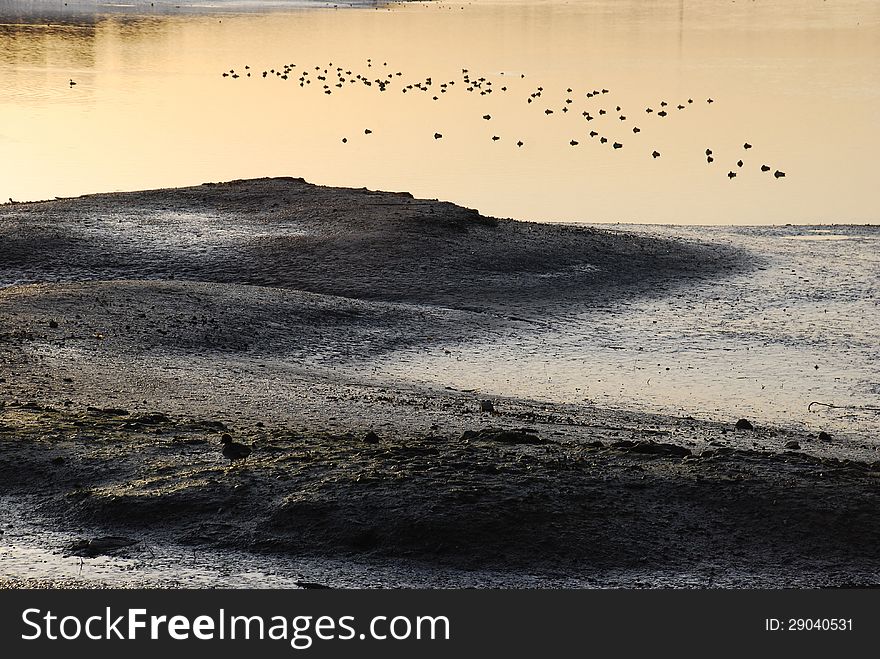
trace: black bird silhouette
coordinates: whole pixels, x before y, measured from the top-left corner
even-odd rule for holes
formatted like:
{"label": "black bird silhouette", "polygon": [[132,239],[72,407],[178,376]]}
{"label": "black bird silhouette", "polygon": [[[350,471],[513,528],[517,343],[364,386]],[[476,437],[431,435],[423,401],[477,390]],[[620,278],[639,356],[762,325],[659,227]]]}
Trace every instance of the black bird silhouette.
{"label": "black bird silhouette", "polygon": [[738,175],[734,172],[729,170],[728,174],[728,178],[731,179],[735,178]]}
{"label": "black bird silhouette", "polygon": [[491,115],[487,114],[485,116],[484,114],[482,118],[485,120],[489,120],[491,119]]}
{"label": "black bird silhouette", "polygon": [[500,139],[500,137],[498,136],[493,136],[491,139],[494,141],[496,141]]}
{"label": "black bird silhouette", "polygon": [[707,98],[707,103],[711,103],[710,104],[714,102],[715,101],[711,98],[709,98],[708,100]]}
{"label": "black bird silhouette", "polygon": [[517,147],[521,147],[525,144],[521,141],[519,141],[516,143]]}
{"label": "black bird silhouette", "polygon": [[641,130],[637,127],[633,127],[633,133],[639,133],[640,131]]}
{"label": "black bird silhouette", "polygon": [[737,166],[740,167],[742,167],[744,163],[743,162],[742,160],[738,160],[737,162]]}
{"label": "black bird silhouette", "polygon": [[606,144],[608,140],[607,138],[603,136],[604,137],[600,137],[600,142],[604,144],[605,142]]}
{"label": "black bird silhouette", "polygon": [[549,115],[553,113],[553,110],[549,109],[546,109],[545,112],[546,115]]}
{"label": "black bird silhouette", "polygon": [[774,177],[778,179],[786,176],[785,173],[779,170],[776,170],[774,173]]}
{"label": "black bird silhouette", "polygon": [[589,133],[590,137],[594,137],[598,135],[599,134],[595,131],[592,131]]}
{"label": "black bird silhouette", "polygon": [[347,143],[347,138],[343,137],[341,141],[343,142],[341,143]]}
{"label": "black bird silhouette", "polygon": [[743,148],[746,149],[751,149],[752,147],[752,145],[748,143],[744,143]]}
{"label": "black bird silhouette", "polygon": [[230,460],[230,462],[237,460],[244,460],[250,455],[252,451],[251,447],[238,443],[233,441],[231,435],[223,433],[221,440],[223,446],[222,451],[223,456]]}
{"label": "black bird silhouette", "polygon": [[622,144],[618,142],[614,142],[613,144],[613,148],[615,149],[619,149],[623,147],[623,144]]}
{"label": "black bird silhouette", "polygon": [[649,107],[650,108],[646,108],[646,113],[652,113],[653,111],[653,109]]}
{"label": "black bird silhouette", "polygon": [[435,132],[434,135],[434,139],[440,139],[442,138],[442,134],[440,133]]}
{"label": "black bird silhouette", "polygon": [[656,159],[656,158],[660,157],[661,153],[655,150],[651,153],[652,157]]}
{"label": "black bird silhouette", "polygon": [[664,110],[662,110],[656,114],[661,117],[665,117],[667,116],[667,112]]}
{"label": "black bird silhouette", "polygon": [[570,143],[571,146],[576,146],[580,143],[575,140],[571,140]]}
{"label": "black bird silhouette", "polygon": [[767,165],[762,165],[761,167],[761,171],[763,172],[767,172],[770,171],[771,167]]}
{"label": "black bird silhouette", "polygon": [[712,150],[707,148],[705,152],[706,155],[708,156],[712,155],[713,151]]}
{"label": "black bird silhouette", "polygon": [[365,135],[368,135],[372,133],[372,130],[370,129],[365,129],[364,132]]}
{"label": "black bird silhouette", "polygon": [[712,164],[710,163],[714,162],[714,158],[711,156],[707,156],[707,163]]}

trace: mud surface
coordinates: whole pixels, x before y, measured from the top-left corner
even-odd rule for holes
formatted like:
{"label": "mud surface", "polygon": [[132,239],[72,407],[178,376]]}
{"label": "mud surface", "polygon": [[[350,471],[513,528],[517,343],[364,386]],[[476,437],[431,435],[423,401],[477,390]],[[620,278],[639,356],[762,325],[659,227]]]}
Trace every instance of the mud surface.
{"label": "mud surface", "polygon": [[[449,204],[411,199],[408,195],[315,187],[291,178],[13,205],[1,208],[0,323],[0,493],[7,503],[4,533],[26,544],[95,562],[111,556],[132,566],[125,578],[99,571],[65,576],[46,570],[6,570],[6,584],[294,585],[299,578],[340,586],[810,586],[875,584],[880,570],[876,508],[880,466],[867,448],[841,446],[780,428],[734,431],[735,417],[727,424],[519,399],[493,399],[490,412],[480,392],[386,384],[350,368],[364,359],[405,347],[441,352],[502,329],[534,335],[556,318],[625,296],[659,296],[699,279],[746,272],[753,264],[742,250],[580,228],[536,225],[487,218]],[[206,575],[181,562],[175,577],[172,547],[227,565]],[[230,465],[220,453],[223,433],[254,449],[249,459]]]}

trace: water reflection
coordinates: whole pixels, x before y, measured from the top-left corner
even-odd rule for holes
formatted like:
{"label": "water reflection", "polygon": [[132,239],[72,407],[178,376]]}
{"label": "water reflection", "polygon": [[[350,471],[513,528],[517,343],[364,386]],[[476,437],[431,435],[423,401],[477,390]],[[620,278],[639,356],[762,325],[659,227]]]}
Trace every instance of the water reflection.
{"label": "water reflection", "polygon": [[[880,107],[880,7],[871,1],[735,3],[658,0],[654,2],[488,0],[466,5],[416,3],[341,10],[275,3],[265,12],[266,3],[187,3],[179,10],[167,3],[136,3],[138,12],[89,3],[0,2],[0,154],[0,198],[37,199],[99,191],[180,185],[252,176],[295,175],[320,183],[407,190],[421,196],[446,198],[497,215],[530,219],[690,223],[877,222],[871,161],[880,144],[875,118]],[[316,87],[261,77],[221,78],[229,69],[263,72],[290,63],[378,75],[368,58],[402,72],[401,82],[462,80],[461,68],[509,90],[475,97],[459,85],[438,96],[352,86],[326,96]],[[761,163],[787,171],[785,180],[760,175]],[[591,103],[586,90],[609,88],[607,103]],[[644,111],[669,102],[665,122]],[[599,136],[623,144],[622,149],[599,148]],[[374,130],[370,140],[353,138],[368,127]],[[526,99],[540,86],[543,94],[530,105]],[[582,112],[608,111],[588,122]],[[713,164],[706,163],[705,149],[713,150]]]}

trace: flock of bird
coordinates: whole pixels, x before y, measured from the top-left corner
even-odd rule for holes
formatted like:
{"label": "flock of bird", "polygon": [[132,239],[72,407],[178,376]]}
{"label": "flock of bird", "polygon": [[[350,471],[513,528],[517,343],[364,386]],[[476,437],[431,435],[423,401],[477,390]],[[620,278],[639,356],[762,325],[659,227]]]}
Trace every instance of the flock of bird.
{"label": "flock of bird", "polygon": [[[364,62],[367,70],[360,72],[330,62],[325,65],[298,67],[295,62],[256,72],[247,64],[240,72],[233,69],[222,72],[222,77],[234,80],[253,77],[265,79],[291,80],[303,89],[317,89],[327,95],[341,92],[345,87],[358,86],[369,88],[381,93],[397,90],[404,94],[424,94],[436,102],[455,89],[462,89],[467,93],[482,96],[497,94],[515,94],[510,75],[501,72],[494,81],[483,75],[472,74],[467,68],[462,68],[459,78],[440,81],[428,77],[414,81],[401,80],[404,72],[389,70],[387,62],[375,63],[369,58]],[[616,119],[618,127],[609,132],[616,132],[626,126],[635,137],[643,131],[619,104],[602,102],[611,98],[611,91],[605,87],[577,92],[570,87],[565,89],[564,102],[556,107],[547,107],[550,103],[542,102],[545,91],[541,85],[533,87],[523,100],[528,104],[543,108],[543,114],[548,117],[557,114],[566,115],[570,112],[578,112],[584,124],[583,135],[603,145],[610,143],[611,150],[624,148],[623,138],[612,139],[595,129],[603,125],[608,133],[608,119]],[[689,98],[674,105],[662,100],[638,113],[647,121],[661,121],[694,105],[694,98]],[[746,165],[742,154],[726,174],[732,181]],[[706,163],[712,165],[715,160],[712,148],[705,148]],[[774,168],[763,162],[759,167],[762,173],[769,174]],[[581,143],[578,135],[568,141],[569,147],[578,147]],[[783,170],[775,169],[771,175],[777,179],[785,177]],[[663,154],[655,148],[650,151],[650,158],[657,159]],[[742,146],[743,154],[752,149],[752,145],[746,141]],[[482,121],[493,120],[492,114],[481,114]],[[514,143],[518,149],[526,144],[521,138]],[[440,141],[444,136],[439,132],[434,132],[433,138]],[[493,133],[491,140],[495,143],[503,138]],[[363,128],[364,135],[370,135],[374,132],[369,128]],[[525,79],[525,74],[520,73],[512,78]],[[704,103],[711,105],[715,99],[707,98]],[[348,137],[342,136],[341,143],[348,143]]]}

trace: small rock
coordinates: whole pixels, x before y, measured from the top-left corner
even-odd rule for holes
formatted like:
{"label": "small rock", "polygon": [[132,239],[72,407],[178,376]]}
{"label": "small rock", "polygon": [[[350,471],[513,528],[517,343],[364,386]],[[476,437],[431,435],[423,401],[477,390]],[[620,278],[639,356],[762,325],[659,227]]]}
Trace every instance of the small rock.
{"label": "small rock", "polygon": [[640,441],[630,448],[630,452],[635,453],[651,455],[658,455],[672,457],[685,457],[691,455],[691,451],[687,448],[672,444],[664,443],[659,443],[648,441]]}
{"label": "small rock", "polygon": [[370,431],[364,436],[363,441],[365,443],[372,444],[376,444],[380,442],[379,436],[373,431]]}
{"label": "small rock", "polygon": [[742,418],[737,421],[735,425],[736,429],[741,430],[754,430],[752,423],[746,419]]}
{"label": "small rock", "polygon": [[798,441],[794,440],[790,440],[785,443],[784,447],[787,449],[794,450],[798,450],[800,449],[800,445]]}
{"label": "small rock", "polygon": [[832,436],[828,433],[824,431],[820,431],[818,435],[818,439],[822,441],[832,441]]}
{"label": "small rock", "polygon": [[488,428],[478,431],[467,431],[462,435],[461,439],[465,441],[473,440],[492,441],[511,444],[539,444],[544,442],[537,435],[535,430],[529,428],[513,429],[508,430],[497,428]]}
{"label": "small rock", "polygon": [[489,400],[481,400],[480,403],[480,412],[487,412],[491,413],[496,411],[495,410],[493,402]]}
{"label": "small rock", "polygon": [[151,424],[170,423],[170,419],[165,414],[157,412],[153,412],[151,413],[147,413],[131,419],[132,423],[137,423],[149,425]]}

